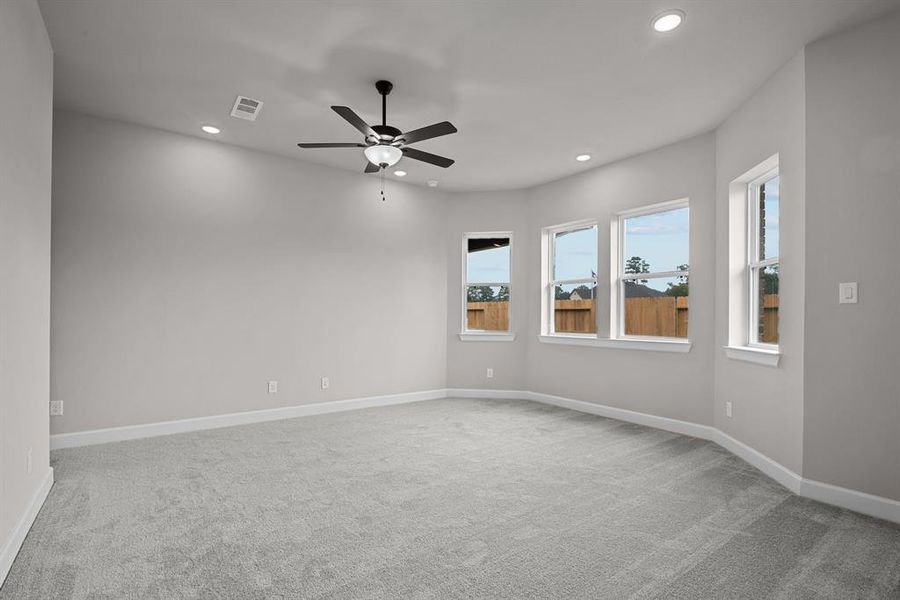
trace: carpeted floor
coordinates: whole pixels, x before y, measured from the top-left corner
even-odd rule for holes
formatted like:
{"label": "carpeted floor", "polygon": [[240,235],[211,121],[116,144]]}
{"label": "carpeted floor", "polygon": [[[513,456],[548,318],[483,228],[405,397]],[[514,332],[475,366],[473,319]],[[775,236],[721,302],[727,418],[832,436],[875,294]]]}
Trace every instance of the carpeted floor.
{"label": "carpeted floor", "polygon": [[487,598],[781,598],[900,598],[900,527],[794,496],[750,466],[709,442],[525,401],[451,399],[372,409],[53,452],[55,485],[0,592],[2,600],[104,599]]}

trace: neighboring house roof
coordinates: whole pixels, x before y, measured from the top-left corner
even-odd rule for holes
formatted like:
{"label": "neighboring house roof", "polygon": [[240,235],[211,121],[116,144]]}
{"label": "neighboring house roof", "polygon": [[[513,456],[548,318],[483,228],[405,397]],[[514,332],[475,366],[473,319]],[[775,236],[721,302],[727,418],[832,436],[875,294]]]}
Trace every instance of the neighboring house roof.
{"label": "neighboring house roof", "polygon": [[569,296],[569,300],[589,300],[597,297],[597,287],[589,288],[583,285],[581,285],[572,290]]}
{"label": "neighboring house roof", "polygon": [[659,291],[642,284],[631,281],[625,281],[625,297],[628,298],[656,297],[665,296],[665,292]]}
{"label": "neighboring house roof", "polygon": [[[657,297],[666,296],[666,293],[632,281],[625,281],[625,298],[634,298]],[[573,300],[587,300],[597,297],[597,288],[596,286],[589,290],[586,286],[579,286],[571,291],[569,295],[566,299]]]}

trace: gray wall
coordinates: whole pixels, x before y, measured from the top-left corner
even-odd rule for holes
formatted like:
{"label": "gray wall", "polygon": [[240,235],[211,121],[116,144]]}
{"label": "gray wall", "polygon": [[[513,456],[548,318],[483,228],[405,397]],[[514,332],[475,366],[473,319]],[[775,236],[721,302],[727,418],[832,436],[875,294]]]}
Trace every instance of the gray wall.
{"label": "gray wall", "polygon": [[[810,45],[806,53],[808,154],[807,159],[808,204],[807,208],[806,353],[804,452],[804,476],[875,494],[900,499],[900,267],[900,33],[900,12],[892,16]],[[838,282],[858,281],[859,304],[838,305]]]}
{"label": "gray wall", "polygon": [[[804,61],[802,51],[778,71],[719,127],[716,134],[717,256],[715,386],[714,422],[717,428],[798,473],[802,470],[803,403],[804,251],[804,221],[806,165]],[[720,348],[728,343],[728,232],[729,186],[731,182],[776,153],[779,154],[781,183],[780,235],[780,349],[782,356],[778,369],[729,359]],[[725,404],[732,401],[733,418],[725,417]]]}
{"label": "gray wall", "polygon": [[[174,134],[67,113],[57,114],[54,195],[52,397],[66,400],[66,415],[53,421],[53,432],[64,432],[387,393],[448,387],[526,389],[714,426],[805,477],[900,499],[900,492],[900,353],[899,268],[900,182],[900,129],[897,20],[898,15],[816,43],[785,65],[719,127],[717,131],[528,190],[499,193],[448,194],[392,183],[387,204],[378,202],[376,180]],[[608,298],[608,218],[617,211],[686,196],[691,198],[691,353],[677,354],[539,344],[540,228],[589,216],[599,220],[601,304]],[[782,160],[781,365],[774,369],[728,359],[720,347],[727,343],[728,183],[776,152]],[[515,231],[513,308],[516,341],[507,343],[460,342],[461,233],[488,230]],[[837,306],[838,281],[860,281],[860,305]],[[280,394],[266,395],[267,379],[280,380]],[[318,389],[323,374],[333,378],[331,391]],[[725,418],[724,402],[733,402],[734,417]],[[484,377],[487,366],[496,369],[493,381]]]}
{"label": "gray wall", "polygon": [[695,343],[690,353],[685,354],[602,348],[591,348],[542,344],[538,340],[540,325],[538,317],[530,319],[527,329],[528,347],[527,389],[702,424],[711,424],[713,329],[713,301],[715,256],[714,135],[707,134],[598,168],[580,175],[544,185],[529,191],[531,207],[528,289],[531,315],[540,315],[540,230],[544,227],[580,219],[597,218],[599,225],[599,257],[598,288],[601,335],[609,334],[608,317],[610,268],[609,221],[615,213],[645,205],[688,197],[690,201],[690,255],[691,259],[689,337]]}
{"label": "gray wall", "polygon": [[[435,242],[445,236],[446,202],[443,193],[389,181],[387,203],[379,200],[379,180],[210,141],[61,111],[55,114],[51,397],[65,401],[65,416],[52,418],[53,434],[391,393],[444,388],[446,376],[446,251]],[[279,380],[279,393],[267,395],[266,380]],[[320,390],[321,376],[331,377],[330,390]]]}
{"label": "gray wall", "polygon": [[[528,323],[532,320],[527,299],[530,292],[525,284],[529,268],[527,250],[531,233],[528,220],[528,205],[524,191],[453,194],[448,199],[447,269],[448,273],[448,315],[447,328],[448,352],[447,373],[448,387],[521,390],[524,380]],[[511,342],[460,341],[459,335],[462,323],[462,237],[465,232],[513,231],[511,313],[511,327],[517,337]],[[494,379],[487,379],[485,370],[490,367],[494,369]]]}
{"label": "gray wall", "polygon": [[[448,386],[525,389],[705,424],[711,424],[712,385],[714,256],[714,135],[708,134],[588,171],[583,174],[527,190],[497,194],[463,194],[452,197],[448,243],[448,347]],[[695,344],[690,354],[681,354],[540,344],[538,337],[540,332],[541,228],[592,217],[599,221],[599,272],[601,328],[607,319],[609,288],[609,218],[625,209],[687,197],[691,199],[691,296],[690,337]],[[460,342],[456,335],[460,330],[461,235],[464,231],[515,230],[513,309],[515,313],[516,342]],[[485,367],[495,367],[495,380],[485,380]]]}
{"label": "gray wall", "polygon": [[[896,100],[900,97],[900,13],[810,45],[780,69],[710,135],[591,170],[581,175],[502,197],[467,197],[451,210],[450,265],[459,262],[459,235],[467,228],[479,229],[479,214],[487,206],[489,228],[517,230],[517,254],[526,254],[524,274],[519,260],[515,285],[526,290],[528,322],[517,324],[517,344],[466,344],[450,339],[448,378],[450,386],[527,389],[701,423],[708,423],[804,477],[899,500],[900,496],[900,343],[900,261],[900,111]],[[540,227],[593,216],[601,222],[600,287],[608,280],[608,240],[602,239],[609,216],[618,210],[684,195],[692,198],[691,338],[696,344],[689,356],[606,349],[544,345],[539,343]],[[733,360],[720,348],[728,343],[728,245],[729,183],[777,152],[782,182],[781,229],[781,361],[777,369]],[[860,304],[838,305],[837,283],[859,281]],[[492,364],[508,364],[512,371],[502,385],[484,383],[483,371]],[[459,293],[458,267],[451,266],[448,296],[455,303]],[[512,363],[521,357],[524,334],[526,367],[516,378]],[[447,332],[459,331],[458,309],[452,309]],[[733,417],[725,416],[725,402],[733,403]]]}
{"label": "gray wall", "polygon": [[528,286],[531,315],[540,315],[540,230],[544,227],[586,218],[597,218],[599,223],[599,307],[601,335],[608,335],[609,261],[609,220],[617,212],[650,204],[687,197],[691,205],[690,253],[691,259],[689,337],[695,343],[690,353],[685,354],[602,348],[590,348],[541,344],[538,340],[541,324],[534,317],[528,324],[528,350],[527,389],[702,424],[711,424],[713,329],[714,248],[715,202],[713,186],[715,157],[714,135],[706,134],[650,152],[593,169],[583,174],[530,189],[531,219]]}
{"label": "gray wall", "polygon": [[[49,466],[48,421],[49,380],[51,157],[52,110],[52,51],[36,1],[0,1],[0,122],[0,549],[4,546],[47,474]],[[32,472],[28,474],[26,465],[29,449],[32,456]]]}

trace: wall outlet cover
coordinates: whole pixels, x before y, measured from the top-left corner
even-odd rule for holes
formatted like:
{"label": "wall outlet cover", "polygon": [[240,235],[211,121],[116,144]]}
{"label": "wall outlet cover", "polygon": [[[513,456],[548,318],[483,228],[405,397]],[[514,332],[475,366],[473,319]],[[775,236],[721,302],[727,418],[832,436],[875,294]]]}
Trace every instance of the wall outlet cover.
{"label": "wall outlet cover", "polygon": [[858,289],[857,282],[839,283],[839,304],[853,304],[858,303]]}
{"label": "wall outlet cover", "polygon": [[63,401],[61,400],[50,401],[50,416],[62,416],[64,410]]}
{"label": "wall outlet cover", "polygon": [[330,388],[330,382],[328,377],[322,377],[321,380],[321,389],[325,390]]}
{"label": "wall outlet cover", "polygon": [[489,378],[493,378],[494,376],[494,372],[493,368],[487,368],[486,373],[486,377]]}
{"label": "wall outlet cover", "polygon": [[267,390],[269,394],[273,394],[278,392],[278,381],[271,380],[273,381],[268,381],[268,383]]}

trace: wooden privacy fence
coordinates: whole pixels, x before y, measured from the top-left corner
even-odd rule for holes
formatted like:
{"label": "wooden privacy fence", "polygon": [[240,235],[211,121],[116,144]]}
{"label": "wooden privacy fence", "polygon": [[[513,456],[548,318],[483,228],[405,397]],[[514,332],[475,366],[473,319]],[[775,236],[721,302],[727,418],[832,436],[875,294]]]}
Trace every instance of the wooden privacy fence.
{"label": "wooden privacy fence", "polygon": [[686,338],[688,330],[688,297],[659,296],[661,297],[652,297],[625,298],[625,335],[675,337]]}
{"label": "wooden privacy fence", "polygon": [[763,311],[761,329],[759,336],[760,342],[767,343],[777,344],[779,340],[779,294],[768,294],[763,296]]}
{"label": "wooden privacy fence", "polygon": [[508,331],[509,327],[509,302],[467,302],[467,329],[472,330],[501,331]]}
{"label": "wooden privacy fence", "polygon": [[[688,297],[659,296],[659,297],[625,298],[625,335],[675,337],[686,338],[688,334]],[[596,311],[596,302],[591,300],[556,300],[554,306],[556,331],[567,333],[595,333],[597,320]],[[467,307],[467,322],[469,330],[505,331],[509,329],[509,302],[468,302]],[[766,343],[778,343],[778,321],[779,299],[777,294],[764,295],[762,326],[759,340]]]}
{"label": "wooden privacy fence", "polygon": [[556,331],[566,333],[596,333],[596,302],[592,300],[556,300],[554,321]]}

